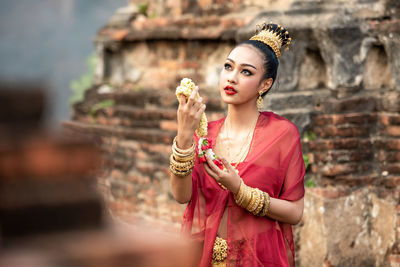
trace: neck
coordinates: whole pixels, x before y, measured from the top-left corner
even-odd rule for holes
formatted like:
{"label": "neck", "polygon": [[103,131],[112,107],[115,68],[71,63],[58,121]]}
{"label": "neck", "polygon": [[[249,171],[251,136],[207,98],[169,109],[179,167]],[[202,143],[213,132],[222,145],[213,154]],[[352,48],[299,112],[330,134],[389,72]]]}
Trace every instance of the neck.
{"label": "neck", "polygon": [[239,132],[243,130],[249,129],[249,127],[253,127],[253,126],[259,115],[259,112],[256,106],[257,105],[239,105],[241,106],[233,105],[229,105],[228,107],[228,111],[226,120],[229,121],[230,127],[230,129],[236,132]]}

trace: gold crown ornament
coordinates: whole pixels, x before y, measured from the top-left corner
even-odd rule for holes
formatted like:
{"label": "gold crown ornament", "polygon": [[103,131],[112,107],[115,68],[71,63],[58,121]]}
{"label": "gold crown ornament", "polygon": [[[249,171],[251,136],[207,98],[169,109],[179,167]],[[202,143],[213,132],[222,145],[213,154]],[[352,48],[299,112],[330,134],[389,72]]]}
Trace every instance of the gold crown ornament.
{"label": "gold crown ornament", "polygon": [[261,26],[257,24],[256,34],[248,40],[252,40],[259,41],[269,46],[273,50],[279,60],[281,54],[281,48],[285,45],[287,49],[291,42],[291,38],[289,36],[289,32],[283,27],[279,25],[271,23],[267,24],[264,22]]}

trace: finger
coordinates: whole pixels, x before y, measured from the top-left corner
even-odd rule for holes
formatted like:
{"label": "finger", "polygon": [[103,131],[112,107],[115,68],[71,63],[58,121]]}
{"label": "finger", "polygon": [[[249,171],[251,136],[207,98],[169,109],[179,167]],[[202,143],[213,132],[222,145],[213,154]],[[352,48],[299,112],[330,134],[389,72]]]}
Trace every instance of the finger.
{"label": "finger", "polygon": [[203,163],[203,166],[208,175],[212,177],[214,180],[218,181],[218,175],[217,177],[216,173],[214,173],[207,163]]}
{"label": "finger", "polygon": [[197,112],[196,115],[196,117],[200,117],[202,113],[206,110],[206,106],[204,103]]}
{"label": "finger", "polygon": [[212,170],[214,172],[219,176],[220,176],[222,171],[220,169],[211,159],[207,154],[206,156],[207,162],[209,166]]}
{"label": "finger", "polygon": [[188,106],[192,106],[195,100],[195,99],[198,89],[196,86],[189,97],[187,104]]}
{"label": "finger", "polygon": [[182,93],[179,98],[179,105],[182,106],[186,104],[186,95],[185,97]]}
{"label": "finger", "polygon": [[235,172],[235,170],[231,164],[224,158],[223,157],[219,159],[221,160],[221,161],[225,167],[228,171],[229,172]]}
{"label": "finger", "polygon": [[195,102],[195,104],[193,106],[195,111],[196,111],[201,108],[203,104],[202,102],[202,98],[200,96]]}

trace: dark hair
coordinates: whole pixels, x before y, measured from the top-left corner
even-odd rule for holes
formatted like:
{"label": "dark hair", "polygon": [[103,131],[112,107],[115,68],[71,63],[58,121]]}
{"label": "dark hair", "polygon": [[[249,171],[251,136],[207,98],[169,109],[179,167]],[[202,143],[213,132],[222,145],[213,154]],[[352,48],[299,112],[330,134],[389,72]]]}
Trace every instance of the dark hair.
{"label": "dark hair", "polygon": [[[279,67],[279,62],[277,56],[270,46],[260,41],[254,40],[248,40],[238,44],[236,47],[243,45],[249,45],[255,47],[263,56],[263,63],[264,71],[263,80],[270,78],[272,78],[273,82],[271,86],[272,87],[276,79],[278,67]],[[263,30],[269,30],[274,32],[280,37],[282,42],[282,46],[288,46],[291,41],[289,34],[286,29],[276,24],[264,24],[257,30],[256,34]],[[262,95],[263,98],[269,91],[269,90]]]}

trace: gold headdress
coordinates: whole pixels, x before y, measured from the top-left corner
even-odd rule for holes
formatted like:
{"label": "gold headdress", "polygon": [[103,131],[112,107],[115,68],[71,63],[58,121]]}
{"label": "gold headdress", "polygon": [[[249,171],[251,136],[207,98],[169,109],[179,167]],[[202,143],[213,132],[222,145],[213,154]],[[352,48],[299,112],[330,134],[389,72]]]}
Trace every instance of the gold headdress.
{"label": "gold headdress", "polygon": [[279,60],[281,53],[281,48],[284,46],[289,47],[287,46],[291,43],[291,39],[287,30],[279,25],[270,23],[266,25],[265,21],[261,26],[257,24],[256,34],[249,39],[254,40],[262,42],[270,47],[275,53]]}

